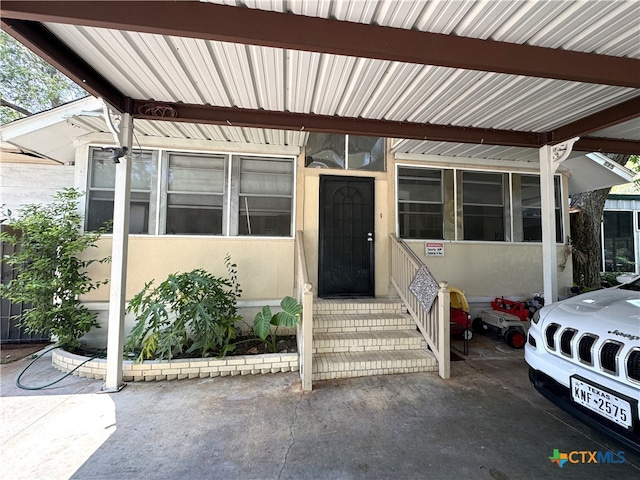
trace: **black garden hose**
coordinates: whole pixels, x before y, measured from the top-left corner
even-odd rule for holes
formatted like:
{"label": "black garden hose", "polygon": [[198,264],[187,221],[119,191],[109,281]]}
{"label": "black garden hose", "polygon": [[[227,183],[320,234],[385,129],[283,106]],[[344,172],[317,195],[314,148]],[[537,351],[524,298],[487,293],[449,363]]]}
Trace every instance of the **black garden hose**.
{"label": "black garden hose", "polygon": [[51,386],[61,381],[71,375],[79,368],[85,364],[95,359],[104,357],[104,353],[99,354],[92,357],[82,362],[74,368],[59,378],[54,381],[44,385],[38,386],[27,386],[23,385],[20,381],[22,377],[31,366],[33,364],[39,359],[43,357],[47,353],[53,350],[58,348],[62,348],[62,346],[54,346],[34,358],[22,371],[18,376],[16,380],[16,386],[22,389],[27,390],[38,390],[46,388]]}

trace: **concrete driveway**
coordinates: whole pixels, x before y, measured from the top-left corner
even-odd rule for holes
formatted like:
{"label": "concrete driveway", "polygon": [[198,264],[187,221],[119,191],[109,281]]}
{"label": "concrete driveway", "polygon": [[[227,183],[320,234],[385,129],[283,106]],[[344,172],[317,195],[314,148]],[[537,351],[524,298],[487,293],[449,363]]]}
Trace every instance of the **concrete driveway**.
{"label": "concrete driveway", "polygon": [[[481,479],[640,479],[640,457],[626,451],[624,464],[566,463],[562,469],[548,459],[556,451],[623,451],[617,444],[578,423],[546,400],[530,386],[521,351],[510,350],[502,342],[486,339],[473,339],[467,360],[452,362],[452,378],[446,381],[431,373],[397,375],[317,382],[312,393],[302,393],[296,373],[141,383],[133,383],[117,394],[97,394],[102,382],[71,377],[48,389],[32,391],[17,389],[15,379],[29,359],[1,366],[0,477],[13,480],[28,479],[133,479]],[[59,375],[44,357],[21,380],[26,385],[46,384]]]}

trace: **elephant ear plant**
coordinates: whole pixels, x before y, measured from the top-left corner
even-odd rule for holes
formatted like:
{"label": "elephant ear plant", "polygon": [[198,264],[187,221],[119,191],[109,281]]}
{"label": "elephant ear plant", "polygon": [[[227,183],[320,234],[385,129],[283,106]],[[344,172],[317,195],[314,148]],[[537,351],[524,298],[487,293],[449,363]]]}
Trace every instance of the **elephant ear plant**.
{"label": "elephant ear plant", "polygon": [[279,326],[288,327],[293,327],[299,324],[302,311],[302,307],[298,301],[293,297],[287,296],[281,302],[282,311],[272,315],[271,308],[267,305],[263,307],[261,311],[257,313],[254,319],[254,323],[253,330],[256,336],[260,338],[268,347],[271,352],[277,353],[277,331]]}
{"label": "elephant ear plant", "polygon": [[1,223],[11,228],[0,233],[0,240],[16,247],[15,252],[2,260],[18,270],[17,277],[8,283],[0,286],[0,295],[15,303],[22,302],[31,305],[23,314],[20,324],[29,332],[44,334],[50,333],[62,346],[77,347],[81,345],[80,337],[99,325],[94,314],[81,304],[79,297],[107,283],[107,280],[93,281],[86,270],[95,262],[102,263],[108,262],[111,258],[88,259],[84,252],[94,246],[105,229],[95,232],[82,232],[82,217],[78,210],[78,200],[83,194],[76,189],[68,188],[55,194],[51,204],[30,204],[21,208],[15,218],[10,211],[3,211],[4,217]]}
{"label": "elephant ear plant", "polygon": [[199,357],[216,356],[223,357],[235,348],[233,342],[239,333],[235,323],[241,318],[237,313],[236,304],[241,292],[237,280],[236,264],[231,264],[228,255],[225,261],[231,280],[216,277],[204,270],[198,269],[188,272],[172,274],[156,287],[152,288],[153,281],[146,284],[143,290],[131,299],[128,310],[136,315],[137,321],[130,335],[124,350],[130,353],[136,352],[138,362],[150,358],[171,359],[177,356],[195,356]]}

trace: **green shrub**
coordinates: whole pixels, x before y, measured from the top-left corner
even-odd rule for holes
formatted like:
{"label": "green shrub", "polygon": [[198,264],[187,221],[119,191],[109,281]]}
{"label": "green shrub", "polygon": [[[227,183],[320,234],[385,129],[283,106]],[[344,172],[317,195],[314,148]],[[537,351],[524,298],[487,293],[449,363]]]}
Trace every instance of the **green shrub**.
{"label": "green shrub", "polygon": [[225,260],[231,280],[215,277],[201,268],[189,272],[172,274],[164,281],[156,287],[152,288],[153,280],[145,285],[144,289],[131,299],[128,310],[136,315],[137,323],[132,330],[125,348],[126,352],[138,352],[137,362],[154,357],[160,359],[171,359],[179,355],[200,357],[215,356],[224,356],[235,348],[232,342],[238,335],[238,330],[235,324],[241,318],[237,313],[236,304],[241,292],[237,281],[236,264],[231,264],[228,255]]}
{"label": "green shrub", "polygon": [[82,232],[82,217],[78,211],[78,199],[83,194],[75,189],[69,188],[56,193],[51,204],[33,204],[22,207],[15,218],[8,210],[2,223],[8,225],[13,230],[0,233],[0,240],[17,247],[13,254],[4,259],[7,264],[18,269],[17,278],[0,287],[0,294],[15,303],[22,302],[32,305],[24,313],[20,323],[29,332],[53,335],[63,346],[76,347],[81,344],[80,338],[93,328],[99,328],[95,315],[80,303],[79,296],[87,293],[101,285],[106,284],[107,280],[95,282],[87,275],[87,268],[95,262],[103,263],[110,261],[109,257],[98,259],[80,259],[80,254],[94,245],[104,230],[89,232]]}

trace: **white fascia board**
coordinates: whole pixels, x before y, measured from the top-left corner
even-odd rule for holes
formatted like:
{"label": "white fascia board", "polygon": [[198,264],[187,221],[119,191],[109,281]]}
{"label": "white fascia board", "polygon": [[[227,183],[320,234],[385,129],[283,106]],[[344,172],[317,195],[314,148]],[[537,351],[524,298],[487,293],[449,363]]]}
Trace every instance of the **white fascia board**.
{"label": "white fascia board", "polygon": [[4,141],[8,141],[21,136],[26,135],[64,121],[71,116],[80,114],[83,111],[90,111],[98,108],[102,108],[102,101],[94,97],[88,97],[54,108],[50,110],[17,120],[0,127],[0,138]]}

